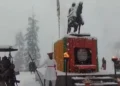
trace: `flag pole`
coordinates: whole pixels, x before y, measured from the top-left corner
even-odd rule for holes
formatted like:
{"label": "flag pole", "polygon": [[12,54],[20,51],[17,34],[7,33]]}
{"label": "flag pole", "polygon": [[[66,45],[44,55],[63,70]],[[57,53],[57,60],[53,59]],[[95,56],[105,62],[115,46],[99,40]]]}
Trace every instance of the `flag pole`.
{"label": "flag pole", "polygon": [[57,10],[58,22],[58,36],[60,39],[60,4],[59,0],[57,0]]}
{"label": "flag pole", "polygon": [[60,16],[58,20],[59,22],[58,23],[59,27],[58,25],[59,30],[58,35],[59,33],[59,40],[60,38]]}

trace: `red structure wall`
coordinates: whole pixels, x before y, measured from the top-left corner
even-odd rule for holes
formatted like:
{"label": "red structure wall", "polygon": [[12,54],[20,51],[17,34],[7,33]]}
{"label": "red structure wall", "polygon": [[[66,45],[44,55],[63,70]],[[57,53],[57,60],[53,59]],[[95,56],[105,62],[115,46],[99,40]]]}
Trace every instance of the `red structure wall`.
{"label": "red structure wall", "polygon": [[[80,38],[68,38],[67,41],[67,51],[70,56],[69,62],[68,66],[69,65],[70,72],[75,72],[76,67],[78,69],[82,69],[86,70],[89,69],[97,70],[97,49],[96,44],[97,46],[97,40],[93,38],[86,38],[82,37]],[[74,49],[74,48],[76,47],[81,48],[87,48],[91,49],[92,53],[92,64],[90,65],[75,65]]]}
{"label": "red structure wall", "polygon": [[[86,70],[91,69],[97,71],[98,66],[97,59],[98,61],[97,54],[97,39],[90,37],[66,37],[68,38],[63,38],[60,43],[60,39],[57,43],[56,41],[54,49],[55,58],[58,64],[58,70],[63,71],[64,71],[65,67],[64,62],[64,58],[63,56],[64,52],[68,52],[69,56],[70,56],[68,64],[68,71],[71,72],[76,72],[76,69],[81,69],[79,70],[83,69]],[[74,49],[75,47],[80,48],[89,48],[91,50],[92,54],[91,53],[92,57],[92,63],[88,65],[76,65],[75,62]],[[60,46],[55,46],[58,45]]]}

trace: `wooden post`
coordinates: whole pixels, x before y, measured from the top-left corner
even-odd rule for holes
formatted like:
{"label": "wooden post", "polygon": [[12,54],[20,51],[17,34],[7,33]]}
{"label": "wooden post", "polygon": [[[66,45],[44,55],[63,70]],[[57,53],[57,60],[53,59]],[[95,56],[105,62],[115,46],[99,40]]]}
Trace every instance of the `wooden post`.
{"label": "wooden post", "polygon": [[120,86],[120,79],[118,77],[117,80],[118,86]]}
{"label": "wooden post", "polygon": [[67,63],[69,59],[69,55],[66,51],[64,54],[64,55],[65,67],[66,65],[65,69],[66,68],[65,70],[66,74],[65,81],[66,85],[64,86],[67,86]]}
{"label": "wooden post", "polygon": [[118,82],[118,86],[120,86],[120,82]]}
{"label": "wooden post", "polygon": [[85,86],[91,86],[91,81],[92,80],[86,79],[82,82],[85,83]]}
{"label": "wooden post", "polygon": [[116,77],[116,65],[114,61],[114,69],[115,79]]}
{"label": "wooden post", "polygon": [[116,73],[116,63],[118,59],[118,58],[114,56],[113,55],[112,60],[114,64],[114,74],[115,78],[117,78]]}
{"label": "wooden post", "polygon": [[65,58],[65,63],[66,69],[65,70],[66,74],[65,79],[66,85],[64,86],[67,86],[67,64],[68,60],[69,59]]}
{"label": "wooden post", "polygon": [[85,86],[90,86],[90,83],[85,83]]}

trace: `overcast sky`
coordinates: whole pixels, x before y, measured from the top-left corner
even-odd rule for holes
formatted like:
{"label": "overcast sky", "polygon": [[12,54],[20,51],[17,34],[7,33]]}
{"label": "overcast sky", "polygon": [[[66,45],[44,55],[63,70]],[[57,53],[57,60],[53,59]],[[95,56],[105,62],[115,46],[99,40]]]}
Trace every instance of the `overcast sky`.
{"label": "overcast sky", "polygon": [[[36,16],[36,18],[39,22],[38,21],[38,25],[40,28],[38,33],[39,35],[39,45],[41,52],[41,54],[42,58],[46,58],[46,53],[51,51],[52,49],[52,45],[57,39],[58,41],[58,24],[56,8],[56,0],[0,0],[0,45],[13,45],[15,42],[15,36],[17,32],[22,31],[24,34],[28,25],[28,17],[32,15],[32,5],[34,8],[34,12]],[[120,41],[120,36],[119,32],[120,26],[120,1],[118,0],[82,0],[84,4],[83,5],[83,18],[85,22],[85,24],[82,28],[81,31],[85,33],[89,33],[93,36],[97,37],[98,39],[98,50],[99,58],[103,57],[104,56],[108,59],[110,59],[112,55],[111,51],[112,47],[110,47],[116,43],[116,41]],[[71,5],[72,2],[78,2],[81,0],[60,0],[61,12],[61,38],[65,36],[67,28],[67,18],[68,10]]]}

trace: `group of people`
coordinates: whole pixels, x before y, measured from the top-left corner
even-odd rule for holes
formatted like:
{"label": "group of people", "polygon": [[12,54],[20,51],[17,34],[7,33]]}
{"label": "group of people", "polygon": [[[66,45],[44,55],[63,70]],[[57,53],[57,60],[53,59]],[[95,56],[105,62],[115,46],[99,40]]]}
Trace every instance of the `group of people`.
{"label": "group of people", "polygon": [[7,56],[3,56],[5,57],[2,57],[2,60],[0,57],[0,84],[3,84],[1,85],[0,86],[15,86],[15,83],[14,82],[16,81],[14,69],[15,67],[15,65],[11,63]]}

